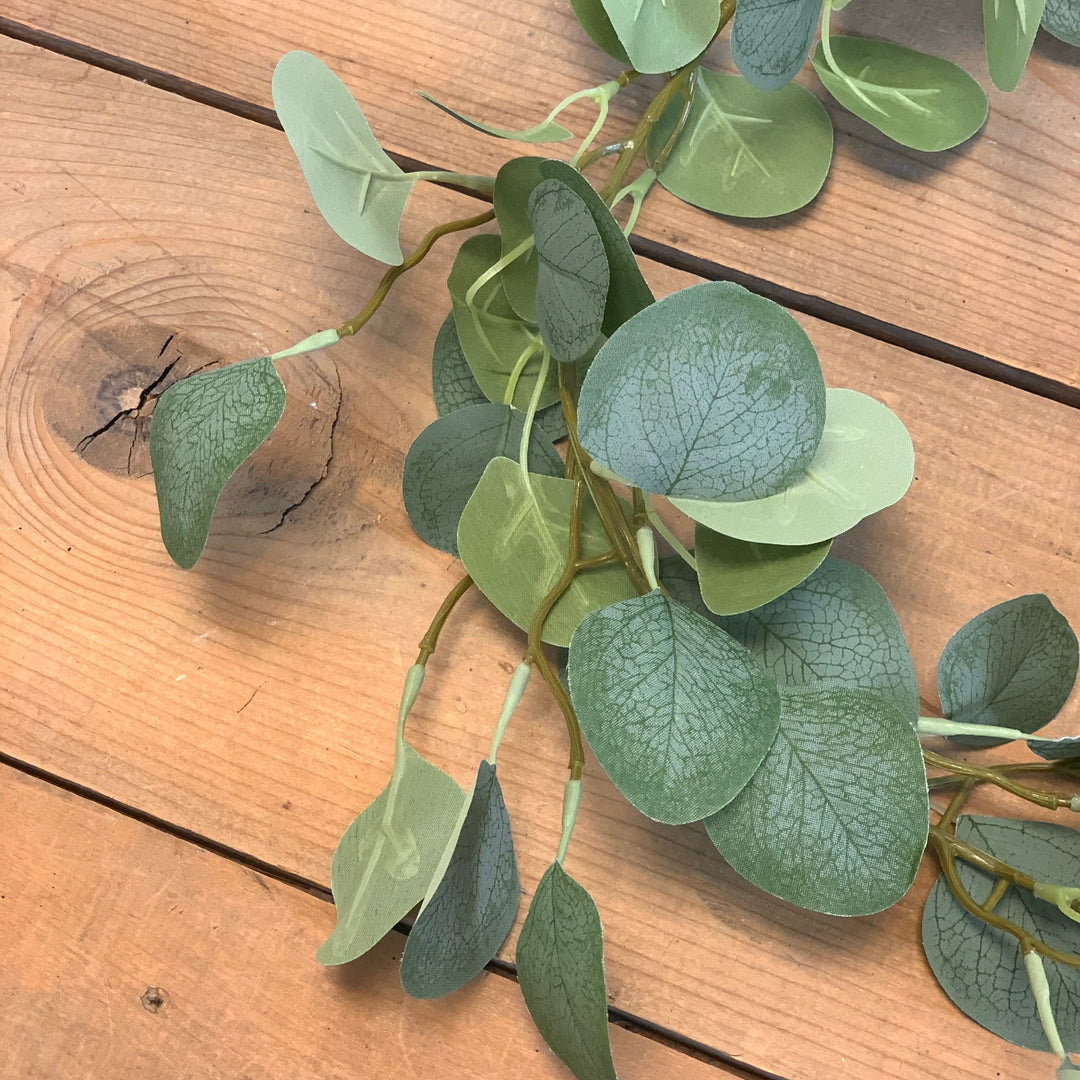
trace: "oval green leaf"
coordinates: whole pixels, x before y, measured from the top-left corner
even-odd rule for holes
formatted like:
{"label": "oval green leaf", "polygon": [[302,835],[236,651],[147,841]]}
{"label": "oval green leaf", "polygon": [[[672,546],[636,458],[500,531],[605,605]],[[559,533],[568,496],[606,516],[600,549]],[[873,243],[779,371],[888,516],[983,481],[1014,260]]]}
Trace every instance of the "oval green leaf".
{"label": "oval green leaf", "polygon": [[1046,0],[1041,21],[1042,28],[1059,39],[1069,44],[1080,46],[1080,6],[1073,0]]}
{"label": "oval green leaf", "polygon": [[605,11],[634,68],[641,72],[654,74],[672,71],[694,59],[709,45],[719,26],[721,0],[602,0]]}
{"label": "oval green leaf", "polygon": [[472,129],[502,139],[538,144],[560,142],[570,138],[573,133],[553,120],[548,120],[527,129],[517,130],[500,128],[471,118],[447,106],[425,91],[417,91],[418,96]]}
{"label": "oval green leaf", "polygon": [[822,6],[822,0],[739,0],[734,16],[731,40],[732,57],[743,76],[762,91],[778,90],[790,81],[807,59]]}
{"label": "oval green leaf", "polygon": [[612,25],[601,0],[571,0],[571,6],[581,26],[596,45],[621,63],[629,65],[630,60]]}
{"label": "oval green leaf", "polygon": [[[532,237],[532,226],[528,211],[529,197],[536,186],[544,179],[541,169],[544,159],[536,157],[520,157],[506,162],[497,172],[493,190],[493,203],[502,243],[501,253],[504,258]],[[500,275],[507,298],[515,311],[527,322],[536,324],[536,292],[538,265],[535,247],[529,247],[507,265]]]}
{"label": "oval green leaf", "polygon": [[986,53],[989,72],[994,85],[1000,90],[1007,92],[1014,90],[1024,71],[1047,0],[983,0],[983,13]]}
{"label": "oval green leaf", "polygon": [[214,507],[225,485],[242,462],[265,440],[279,421],[285,406],[285,390],[271,360],[263,356],[177,381],[161,395],[152,414],[149,447],[157,495],[161,534],[168,553],[181,568],[190,569],[205,547]]}

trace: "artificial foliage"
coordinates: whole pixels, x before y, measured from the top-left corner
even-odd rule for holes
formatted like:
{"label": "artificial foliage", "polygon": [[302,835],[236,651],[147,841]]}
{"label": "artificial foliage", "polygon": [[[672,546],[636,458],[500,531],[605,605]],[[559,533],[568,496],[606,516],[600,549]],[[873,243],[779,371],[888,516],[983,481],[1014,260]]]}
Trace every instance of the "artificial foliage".
{"label": "artificial foliage", "polygon": [[[352,94],[318,57],[289,52],[273,75],[274,104],[319,212],[344,241],[390,268],[361,314],[285,350],[196,374],[164,391],[152,416],[151,449],[165,546],[180,567],[192,567],[207,541],[214,504],[231,474],[279,422],[286,395],[274,362],[355,335],[400,278],[448,235],[464,233],[440,304],[447,314],[432,349],[432,390],[438,418],[417,437],[404,463],[403,502],[420,538],[462,561],[465,574],[438,609],[405,682],[388,785],[343,834],[330,870],[338,921],[317,959],[339,965],[359,958],[419,904],[400,969],[407,993],[438,998],[470,982],[496,956],[517,918],[520,891],[511,820],[497,777],[498,744],[528,684],[543,684],[564,719],[570,748],[560,841],[525,913],[514,958],[523,998],[545,1040],[579,1080],[613,1079],[600,915],[590,894],[564,870],[585,779],[600,768],[638,811],[670,826],[702,821],[721,858],[755,886],[797,906],[838,916],[870,915],[898,902],[928,850],[942,867],[923,916],[925,954],[946,992],[970,1017],[1008,1040],[1058,1054],[1060,1077],[1077,1076],[1066,1052],[1080,1047],[1080,834],[1068,825],[964,816],[967,795],[985,783],[1045,809],[1080,810],[1063,785],[1080,771],[1080,737],[1039,738],[1071,693],[1077,672],[1077,637],[1046,596],[1020,596],[977,615],[947,643],[937,672],[943,718],[921,717],[914,667],[901,625],[883,590],[863,568],[829,556],[832,539],[903,496],[914,476],[914,449],[904,425],[886,405],[851,389],[826,386],[814,346],[787,311],[735,284],[710,281],[655,299],[626,240],[653,184],[709,211],[750,219],[785,214],[812,201],[828,175],[834,137],[824,95],[907,147],[938,152],[976,135],[988,112],[980,85],[952,62],[894,42],[830,33],[834,0],[571,0],[585,34],[625,68],[614,80],[574,93],[522,132],[427,101],[493,138],[558,147],[511,158],[493,176],[405,171],[383,151]],[[520,632],[522,652],[485,757],[468,792],[416,752],[405,735],[427,662],[459,598],[475,586]],[[1079,9],[1063,0],[983,0],[988,72],[1001,90],[1019,82],[1039,23],[1062,40],[1080,45]],[[421,181],[453,183],[492,205],[436,227],[406,256],[397,237],[411,190]],[[652,81],[655,93],[633,130],[609,135],[604,127],[610,100],[637,79]],[[1010,765],[979,765],[963,749],[1021,739],[1035,754]],[[593,102],[597,122],[582,135],[558,122],[568,105]],[[727,31],[737,74],[714,70],[712,43]],[[943,736],[946,754],[920,740]]]}

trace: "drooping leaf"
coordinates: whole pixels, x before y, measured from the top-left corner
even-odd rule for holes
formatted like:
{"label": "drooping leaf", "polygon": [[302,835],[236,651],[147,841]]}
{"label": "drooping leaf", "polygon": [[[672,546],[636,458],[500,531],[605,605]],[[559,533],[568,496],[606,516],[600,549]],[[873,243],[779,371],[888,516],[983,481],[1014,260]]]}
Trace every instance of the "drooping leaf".
{"label": "drooping leaf", "polygon": [[[502,243],[501,253],[504,258],[531,238],[533,230],[528,211],[529,197],[536,186],[544,179],[541,169],[544,159],[536,157],[519,157],[506,162],[497,172],[493,192],[493,203]],[[529,323],[537,323],[536,290],[538,271],[537,253],[534,246],[521,253],[504,270],[501,275],[506,296],[514,310]]]}
{"label": "drooping leaf", "polygon": [[445,872],[434,891],[421,910],[407,940],[400,968],[401,983],[408,994],[418,998],[438,998],[454,991],[481,972],[502,945],[514,921],[519,901],[519,882],[509,819],[494,766],[484,760],[479,767],[469,807]]}
{"label": "drooping leaf", "polygon": [[975,134],[986,120],[988,100],[976,81],[958,66],[941,58],[876,39],[832,36],[831,49],[836,67],[829,66],[820,41],[813,57],[813,65],[826,89],[841,105],[899,143],[924,151],[941,151],[957,145]]}
{"label": "drooping leaf", "polygon": [[571,697],[582,731],[607,774],[632,805],[654,820],[676,825],[699,820],[727,804],[748,783],[775,737],[780,715],[777,686],[726,633],[680,604],[656,591],[591,613],[581,622],[571,642],[568,667]]}
{"label": "drooping leaf", "polygon": [[427,893],[432,877],[457,822],[465,794],[453,779],[420,756],[412,747],[399,738],[393,775],[385,790],[348,826],[335,851],[331,869],[331,885],[337,913],[336,928],[316,953],[320,964],[342,964],[359,957],[385,936]]}
{"label": "drooping leaf", "polygon": [[822,6],[822,0],[740,0],[734,16],[731,41],[732,57],[743,76],[758,88],[767,91],[780,89],[792,79],[807,59]]}
{"label": "drooping leaf", "polygon": [[1080,756],[1080,736],[1071,736],[1054,739],[1033,739],[1027,741],[1027,746],[1036,754],[1046,760],[1063,760]]}
{"label": "drooping leaf", "polygon": [[[806,205],[818,194],[830,169],[833,147],[833,127],[826,110],[811,92],[794,83],[774,91],[759,89],[740,77],[700,69],[686,124],[659,174],[659,182],[674,195],[703,209],[734,216],[756,218],[784,214]],[[679,105],[668,109],[649,137],[647,147],[650,163],[667,143],[679,113]]]}
{"label": "drooping leaf", "polygon": [[913,726],[919,716],[919,697],[914,663],[896,613],[878,582],[862,568],[837,558],[828,558],[805,581],[777,599],[753,611],[715,621],[748,649],[781,684],[798,687],[822,682],[872,691],[896,708]]}
{"label": "drooping leaf", "polygon": [[[414,441],[405,459],[403,475],[404,504],[414,529],[427,544],[457,556],[457,528],[462,511],[490,461],[498,456],[518,457],[525,414],[508,406],[485,403],[458,410],[433,422]],[[545,435],[533,429],[530,434],[528,465],[531,471],[550,476],[563,476],[564,463]]]}
{"label": "drooping leaf", "polygon": [[608,1033],[607,1002],[603,966],[602,928],[596,906],[589,894],[555,862],[545,872],[534,895],[519,938],[515,958],[520,988],[534,1023],[551,1049],[579,1080],[616,1080]]}
{"label": "drooping leaf", "polygon": [[602,0],[605,11],[634,68],[645,73],[658,73],[671,71],[691,61],[707,47],[717,30],[720,17],[721,0]]}
{"label": "drooping leaf", "polygon": [[589,352],[600,336],[609,285],[609,270],[604,245],[590,211],[582,199],[562,181],[548,178],[537,185],[529,197],[528,212],[534,235],[538,264],[536,310],[540,332],[552,356],[562,362],[575,362]]}
{"label": "drooping leaf", "polygon": [[[927,899],[922,920],[923,945],[933,973],[953,1003],[975,1021],[1006,1040],[1034,1050],[1049,1050],[1018,944],[1011,935],[995,929],[966,912],[956,900],[943,876],[939,876]],[[956,837],[1041,881],[1070,886],[1080,884],[1080,832],[1063,825],[965,815],[957,820]],[[1080,952],[1080,927],[1050,903],[1035,898],[1029,891],[1010,886],[994,907],[994,913],[1022,927],[1049,946],[1071,953]],[[1067,1050],[1080,1050],[1080,971],[1047,962],[1045,967],[1055,1019]],[[977,904],[986,900],[996,879],[961,860],[955,862],[961,881]]]}
{"label": "drooping leaf", "polygon": [[782,492],[767,498],[737,502],[721,502],[673,497],[672,504],[697,522],[723,534],[750,541],[791,545],[814,544],[841,534],[867,516],[897,502],[907,490],[914,476],[914,451],[906,427],[885,405],[853,390],[831,388],[826,391],[826,413],[823,434],[815,456],[799,478]]}
{"label": "drooping leaf", "polygon": [[[954,721],[1006,727],[1032,733],[1053,720],[1071,693],[1078,670],[1078,641],[1070,626],[1044,594],[1028,594],[992,607],[969,621],[949,639],[942,653],[937,670],[938,691],[944,715]],[[957,736],[952,739],[964,745],[989,746],[1002,744],[1000,739]]]}
{"label": "drooping leaf", "polygon": [[149,447],[157,494],[162,539],[172,559],[185,570],[193,566],[206,545],[213,509],[226,483],[239,466],[270,435],[285,407],[285,390],[271,360],[263,356],[183,379],[170,386],[157,401],[151,420]]}
{"label": "drooping leaf", "polygon": [[780,729],[760,768],[732,803],[705,821],[710,838],[734,870],[760,888],[796,905],[829,914],[854,916],[874,913],[895,904],[911,886],[925,845],[930,818],[927,785],[918,737],[909,722],[886,700],[869,691],[847,687],[821,685],[781,688]]}
{"label": "drooping leaf", "polygon": [[735,615],[761,606],[775,599],[802,582],[820,566],[832,546],[829,540],[817,544],[791,547],[736,540],[698,525],[695,532],[695,554],[702,599],[711,612],[720,615]]}
{"label": "drooping leaf", "polygon": [[271,84],[275,110],[300,164],[313,198],[326,223],[346,242],[371,257],[388,264],[399,265],[403,258],[398,238],[400,222],[412,185],[400,168],[381,149],[355,99],[344,84],[321,60],[304,51],[291,51],[277,63]]}
{"label": "drooping leaf", "polygon": [[573,133],[553,120],[547,120],[527,129],[514,130],[497,127],[469,117],[451,108],[439,101],[433,96],[423,91],[417,91],[418,96],[474,130],[503,139],[538,144],[560,142],[570,138]]}
{"label": "drooping leaf", "polygon": [[[530,474],[527,479],[517,463],[501,457],[491,461],[463,512],[457,533],[460,559],[482,593],[514,623],[526,631],[538,606],[563,572],[569,549],[569,518],[574,484],[568,480]],[[568,647],[575,627],[589,611],[635,596],[636,592],[620,564],[611,564],[579,574],[553,608],[545,624],[543,641]],[[606,553],[611,546],[594,505],[586,497],[582,517],[582,558]]]}
{"label": "drooping leaf", "polygon": [[571,0],[571,6],[581,26],[596,45],[621,63],[629,65],[630,60],[612,25],[601,0]]}
{"label": "drooping leaf", "polygon": [[1052,35],[1069,44],[1080,45],[1080,6],[1073,0],[1046,0],[1041,21],[1042,27]]}
{"label": "drooping leaf", "polygon": [[998,89],[1007,92],[1012,91],[1018,83],[1026,65],[1047,0],[983,0],[983,14],[987,62],[992,81]]}

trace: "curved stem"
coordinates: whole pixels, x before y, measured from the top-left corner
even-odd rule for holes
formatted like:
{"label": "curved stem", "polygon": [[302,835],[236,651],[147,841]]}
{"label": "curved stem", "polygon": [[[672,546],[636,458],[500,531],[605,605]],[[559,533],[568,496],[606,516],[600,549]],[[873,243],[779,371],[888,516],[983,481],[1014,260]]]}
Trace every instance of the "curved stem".
{"label": "curved stem", "polygon": [[471,576],[466,574],[450,591],[444,599],[419,645],[419,651],[416,664],[423,667],[435,650],[439,635],[449,616],[457,603],[473,584]]}
{"label": "curved stem", "polygon": [[924,749],[923,756],[926,764],[946,771],[954,776],[971,778],[976,782],[985,782],[990,783],[1012,794],[1050,810],[1072,808],[1072,800],[1055,792],[1037,789],[1013,780],[1002,770],[991,767],[982,767],[949,758]]}
{"label": "curved stem", "polygon": [[508,252],[503,255],[486,270],[477,277],[465,294],[465,302],[471,309],[474,305],[475,299],[480,290],[503,270],[532,248],[535,243],[535,239],[531,234],[523,240]]}

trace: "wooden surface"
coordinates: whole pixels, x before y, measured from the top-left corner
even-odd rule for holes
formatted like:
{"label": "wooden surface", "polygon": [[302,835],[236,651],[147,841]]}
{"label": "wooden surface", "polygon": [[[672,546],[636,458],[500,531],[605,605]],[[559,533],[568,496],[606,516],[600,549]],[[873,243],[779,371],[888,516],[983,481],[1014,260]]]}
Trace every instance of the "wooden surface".
{"label": "wooden surface", "polygon": [[[411,439],[434,416],[427,373],[431,341],[447,305],[434,301],[453,254],[447,245],[409,275],[359,339],[283,367],[292,413],[225,493],[205,559],[188,575],[174,569],[159,545],[143,415],[113,419],[161,375],[283,346],[360,308],[380,270],[343,246],[318,219],[279,131],[44,49],[0,38],[0,405],[3,429],[0,488],[0,752],[324,886],[332,848],[347,822],[386,782],[399,683],[434,607],[460,570],[415,539],[399,502],[400,466]],[[931,867],[900,906],[873,919],[837,920],[795,911],[736,880],[699,829],[655,826],[631,811],[591,762],[568,869],[592,891],[604,918],[610,1003],[727,1062],[790,1079],[1049,1076],[1051,1059],[1002,1044],[947,1004],[921,957],[917,928]],[[213,1037],[189,1024],[154,1032],[148,1051],[190,1061],[198,1076],[256,1075],[268,1032],[288,1043],[301,1074],[335,1043],[324,1025],[342,1025],[374,1074],[397,1067],[403,1037],[439,1028],[439,1064],[473,1076],[476,1035],[494,1015],[506,1022],[504,1075],[529,1075],[536,1045],[513,994],[490,976],[468,994],[486,1006],[400,1004],[389,949],[335,981],[315,965],[311,954],[332,923],[330,908],[274,882],[269,901],[247,870],[86,802],[9,776],[3,781],[0,865],[22,889],[14,921],[3,901],[2,954],[21,973],[31,927],[52,972],[69,970],[73,919],[90,928],[80,947],[107,988],[128,970],[109,927],[130,926],[139,955],[169,962],[177,985],[209,979],[208,995],[259,983],[298,1009],[295,1021],[269,1023],[252,1001],[231,1009],[251,1056],[206,1058]],[[836,546],[883,581],[910,639],[928,709],[934,706],[933,664],[949,633],[981,608],[1022,592],[1043,591],[1080,626],[1075,538],[1080,532],[1080,433],[1076,410],[813,318],[804,318],[830,382],[880,396],[908,423],[918,450],[917,482],[904,502],[861,525]],[[300,41],[303,25],[330,22],[325,5],[237,17],[205,11],[181,32],[180,6],[123,16],[61,2],[47,7],[51,29],[110,48],[259,101],[274,53]],[[409,730],[419,749],[464,782],[485,749],[506,680],[522,640],[474,595],[463,604],[431,668]],[[540,690],[531,689],[499,755],[527,895],[555,848],[565,752],[558,718]],[[110,996],[85,1004],[78,1026],[45,1023],[44,985],[14,984],[4,1015],[15,1025],[13,1077],[49,1060],[54,1075],[73,1075],[85,1038],[119,1076],[131,1041],[108,1027]],[[1013,328],[1072,343],[1074,310],[1067,291],[1013,279],[1008,296],[1038,295],[1045,313],[1013,321],[1001,298],[974,321],[1006,361],[1043,371],[1054,349],[1008,353]],[[744,246],[749,270],[768,277],[816,217],[750,231],[693,213],[686,228],[711,256]],[[557,86],[589,80],[565,15],[543,8],[532,29],[471,9],[474,35],[530,33]],[[912,254],[868,246],[847,269],[845,303],[860,304],[863,258],[881,281],[922,280],[916,314],[940,308],[961,329],[973,312],[928,283]],[[400,150],[439,161],[458,135],[383,81],[378,104],[399,119]],[[401,5],[391,33],[369,12],[357,44],[391,70],[432,28]],[[1068,171],[1068,138],[1054,144],[1033,127],[1027,152],[998,147],[1000,184],[1018,169]],[[475,211],[474,201],[430,188],[411,201],[406,243],[437,221]],[[208,921],[144,926],[170,873],[183,878],[186,911],[213,903]],[[483,95],[490,66],[511,70],[505,54],[454,71],[460,90]],[[77,871],[93,877],[83,888],[65,880],[55,919],[22,902]],[[698,1059],[668,1049],[639,1075],[698,1076]],[[850,197],[874,205],[883,229],[908,229],[902,205],[887,206],[853,178]],[[415,79],[450,98],[434,39]],[[621,1036],[626,1075],[659,1051],[640,1035]],[[690,282],[689,276],[655,263],[645,269],[659,295]],[[1059,228],[1035,238],[1062,252],[1062,267],[1075,278],[1075,248]],[[363,1027],[366,1001],[393,1026],[392,1038]],[[1073,701],[1051,731],[1080,731],[1080,703]],[[229,933],[232,950],[212,948],[208,924]],[[212,66],[230,25],[235,56]],[[966,198],[984,198],[984,188],[954,175]],[[251,940],[289,943],[258,958]],[[933,189],[910,183],[913,200],[934,200]],[[674,203],[661,200],[650,220],[664,222]],[[834,219],[835,243],[852,231]]]}

